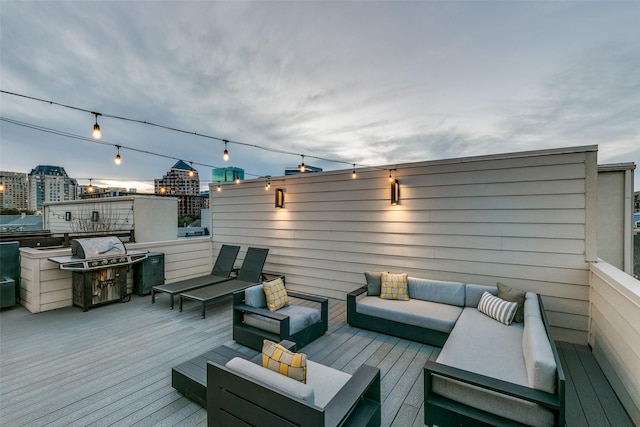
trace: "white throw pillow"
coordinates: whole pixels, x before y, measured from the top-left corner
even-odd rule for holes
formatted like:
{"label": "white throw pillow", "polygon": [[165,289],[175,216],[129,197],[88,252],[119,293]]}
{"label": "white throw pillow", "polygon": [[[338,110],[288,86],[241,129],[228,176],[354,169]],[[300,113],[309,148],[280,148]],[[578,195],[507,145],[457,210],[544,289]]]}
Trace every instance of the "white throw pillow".
{"label": "white throw pillow", "polygon": [[480,300],[478,306],[478,310],[484,314],[506,325],[511,325],[517,309],[517,302],[509,302],[492,295],[485,291]]}

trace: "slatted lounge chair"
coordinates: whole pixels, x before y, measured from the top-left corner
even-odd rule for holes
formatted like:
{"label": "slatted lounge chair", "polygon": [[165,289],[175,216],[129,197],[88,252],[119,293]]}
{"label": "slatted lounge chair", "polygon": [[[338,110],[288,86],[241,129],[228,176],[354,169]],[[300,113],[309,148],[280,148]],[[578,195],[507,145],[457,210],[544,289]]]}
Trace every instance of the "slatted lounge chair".
{"label": "slatted lounge chair", "polygon": [[220,282],[207,286],[180,293],[180,299],[179,306],[181,312],[184,298],[199,301],[202,305],[201,316],[205,319],[205,309],[208,302],[215,300],[254,285],[264,279],[264,275],[262,270],[268,254],[268,249],[262,248],[253,248],[249,247],[241,268],[237,273],[237,277],[220,284]]}
{"label": "slatted lounge chair", "polygon": [[174,295],[191,290],[217,283],[223,282],[232,279],[231,275],[240,247],[226,244],[222,246],[212,270],[211,274],[183,280],[168,284],[164,284],[152,287],[151,294],[152,303],[155,303],[155,292],[162,292],[170,294],[170,306],[173,310],[174,302]]}

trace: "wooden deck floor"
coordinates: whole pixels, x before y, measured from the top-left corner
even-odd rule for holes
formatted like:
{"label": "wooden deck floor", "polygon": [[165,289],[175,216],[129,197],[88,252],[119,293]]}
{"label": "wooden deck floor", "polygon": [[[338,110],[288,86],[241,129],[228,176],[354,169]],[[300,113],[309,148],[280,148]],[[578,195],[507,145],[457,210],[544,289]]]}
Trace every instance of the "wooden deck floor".
{"label": "wooden deck floor", "polygon": [[[206,426],[206,411],[171,388],[171,367],[222,344],[239,349],[231,338],[231,299],[224,299],[207,307],[207,320],[200,319],[200,304],[186,302],[183,313],[168,308],[168,296],[160,294],[155,305],[150,304],[150,297],[133,296],[131,302],[110,304],[83,312],[78,308],[66,308],[34,315],[19,306],[0,312],[0,426],[130,426]],[[330,332],[302,349],[311,359],[351,373],[363,362],[379,367],[382,374],[383,426],[423,426],[423,393],[422,368],[426,361],[438,354],[438,348],[350,327],[346,322],[346,302],[330,300]],[[568,426],[617,426],[632,425],[586,347],[560,344],[562,355],[567,365],[568,377],[573,380],[568,389]]]}

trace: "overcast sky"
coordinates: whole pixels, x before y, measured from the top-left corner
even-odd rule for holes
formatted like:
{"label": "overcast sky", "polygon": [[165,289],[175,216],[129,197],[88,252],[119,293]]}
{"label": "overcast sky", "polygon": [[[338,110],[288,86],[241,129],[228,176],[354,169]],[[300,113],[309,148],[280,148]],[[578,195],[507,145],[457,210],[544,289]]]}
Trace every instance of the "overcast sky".
{"label": "overcast sky", "polygon": [[[238,166],[250,176],[282,175],[285,167],[298,165],[305,154],[305,163],[329,169],[351,169],[350,164],[379,165],[541,149],[597,144],[599,163],[640,163],[640,2],[585,1],[291,2],[111,2],[17,2],[0,0],[0,89],[104,114],[139,120],[296,154],[288,155],[230,143],[230,162],[222,161],[223,142],[107,117],[98,117],[104,144],[43,132],[5,120],[15,121],[89,138],[96,118],[90,113],[0,93],[0,170],[28,172],[38,164],[62,165],[79,182],[147,189],[175,163],[174,157],[193,162],[203,182],[211,180],[211,167]],[[122,165],[114,165],[115,146],[121,145]],[[169,159],[132,151],[127,148],[163,154]],[[314,156],[347,162],[343,164],[315,160]],[[640,190],[640,178],[636,173],[635,188]]]}

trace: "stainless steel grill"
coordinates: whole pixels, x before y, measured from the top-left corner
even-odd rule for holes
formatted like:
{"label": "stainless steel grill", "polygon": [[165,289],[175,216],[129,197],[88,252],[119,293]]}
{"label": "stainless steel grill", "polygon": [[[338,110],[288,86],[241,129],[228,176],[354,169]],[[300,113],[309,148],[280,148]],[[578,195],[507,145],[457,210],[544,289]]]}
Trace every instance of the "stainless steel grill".
{"label": "stainless steel grill", "polygon": [[127,292],[126,279],[126,273],[130,265],[142,261],[148,257],[148,251],[127,251],[123,243],[116,237],[102,237],[98,238],[76,239],[71,242],[72,255],[64,257],[53,257],[48,260],[58,263],[61,270],[73,270],[73,304],[81,307],[85,312],[89,307],[119,300],[126,302],[130,300],[130,296]]}

